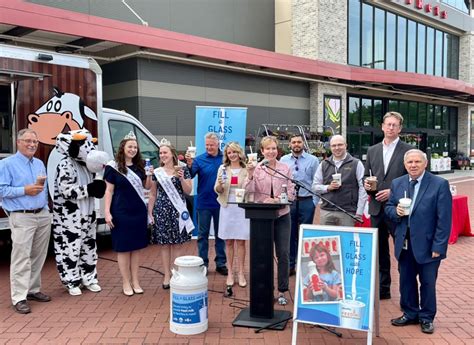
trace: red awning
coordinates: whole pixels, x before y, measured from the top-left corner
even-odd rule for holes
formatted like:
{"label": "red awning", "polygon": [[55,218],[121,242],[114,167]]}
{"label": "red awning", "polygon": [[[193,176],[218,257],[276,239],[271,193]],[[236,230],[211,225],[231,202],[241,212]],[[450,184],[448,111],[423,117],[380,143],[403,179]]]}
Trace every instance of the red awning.
{"label": "red awning", "polygon": [[263,71],[282,77],[297,77],[303,80],[329,80],[335,82],[395,92],[399,91],[432,96],[443,96],[452,100],[474,102],[474,86],[459,80],[412,73],[389,71],[344,65],[292,56],[215,40],[89,15],[26,2],[19,0],[0,0],[0,41],[25,46],[47,47],[52,50],[90,55],[98,59],[110,59],[125,53],[146,52],[176,57],[187,63],[210,63],[219,65],[223,68],[233,66],[249,73]]}

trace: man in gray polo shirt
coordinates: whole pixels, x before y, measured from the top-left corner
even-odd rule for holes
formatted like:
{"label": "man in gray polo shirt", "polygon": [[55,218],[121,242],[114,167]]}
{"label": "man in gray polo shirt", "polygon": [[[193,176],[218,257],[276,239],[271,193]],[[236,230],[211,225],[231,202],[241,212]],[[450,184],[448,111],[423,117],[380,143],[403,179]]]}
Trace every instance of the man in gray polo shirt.
{"label": "man in gray polo shirt", "polygon": [[[318,168],[315,175],[312,187],[313,191],[320,194],[330,201],[344,209],[350,213],[362,218],[363,211],[367,200],[367,195],[363,185],[364,167],[360,160],[353,157],[347,152],[347,146],[345,138],[340,135],[334,135],[330,141],[330,147],[332,155],[321,163]],[[321,207],[321,212],[320,223],[324,225],[354,226],[355,220],[327,202],[323,200]],[[339,176],[332,176],[339,173]]]}

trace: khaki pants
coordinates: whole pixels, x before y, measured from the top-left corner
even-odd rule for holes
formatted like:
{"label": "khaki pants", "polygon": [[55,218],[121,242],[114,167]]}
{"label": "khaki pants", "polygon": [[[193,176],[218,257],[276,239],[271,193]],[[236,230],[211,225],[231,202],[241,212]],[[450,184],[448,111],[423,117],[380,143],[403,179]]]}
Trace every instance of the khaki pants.
{"label": "khaki pants", "polygon": [[11,231],[12,247],[10,271],[11,297],[13,305],[21,301],[26,299],[28,293],[35,293],[40,291],[41,285],[41,271],[46,258],[51,229],[51,216],[47,209],[46,209],[37,214],[13,212],[9,214],[9,220]]}
{"label": "khaki pants", "polygon": [[340,211],[331,211],[321,210],[320,222],[322,226],[323,225],[345,226],[352,227],[355,225],[355,220],[349,216]]}

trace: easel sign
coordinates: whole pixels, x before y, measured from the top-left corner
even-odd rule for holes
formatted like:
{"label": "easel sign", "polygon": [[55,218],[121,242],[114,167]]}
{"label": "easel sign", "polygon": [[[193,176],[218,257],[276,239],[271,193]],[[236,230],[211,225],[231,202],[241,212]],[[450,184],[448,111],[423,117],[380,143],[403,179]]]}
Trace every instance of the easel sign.
{"label": "easel sign", "polygon": [[334,327],[343,328],[368,332],[367,345],[372,343],[374,308],[377,238],[377,229],[373,228],[344,227],[319,225],[301,225],[299,231],[299,245],[294,308],[292,344],[296,344],[298,322]]}

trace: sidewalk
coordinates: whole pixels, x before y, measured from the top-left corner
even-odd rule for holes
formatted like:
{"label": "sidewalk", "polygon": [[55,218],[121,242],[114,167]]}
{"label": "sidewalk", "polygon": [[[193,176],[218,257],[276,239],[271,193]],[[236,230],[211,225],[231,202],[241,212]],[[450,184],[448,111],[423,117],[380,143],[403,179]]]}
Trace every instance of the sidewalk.
{"label": "sidewalk", "polygon": [[[161,270],[161,261],[157,246],[149,246],[143,253],[142,265],[151,269],[141,268],[142,286],[145,290],[145,294],[126,297],[121,292],[121,280],[117,264],[106,259],[115,259],[115,253],[101,240],[100,259],[98,265],[99,276],[103,291],[95,294],[86,290],[82,296],[70,297],[59,281],[53,257],[49,256],[43,272],[43,291],[54,298],[48,303],[31,302],[32,314],[20,315],[11,310],[9,294],[9,262],[2,256],[0,263],[0,344],[143,344],[253,344],[286,345],[291,343],[292,321],[284,331],[264,331],[256,335],[253,329],[231,327],[231,323],[249,298],[248,288],[234,287],[235,299],[223,297],[225,277],[215,273],[211,262],[209,276],[209,328],[207,332],[193,336],[180,336],[169,332],[169,290],[161,289],[162,275],[152,270]],[[397,263],[392,259],[392,300],[382,300],[380,306],[380,337],[372,339],[374,344],[474,344],[474,264],[474,237],[460,237],[457,243],[449,246],[448,257],[441,265],[438,280],[438,312],[435,322],[435,333],[431,335],[422,334],[418,326],[396,327],[390,326],[390,319],[400,316]],[[298,344],[366,344],[366,333],[346,330],[340,330],[343,335],[341,339],[323,330],[307,325],[299,325]],[[474,171],[465,171],[452,174],[439,175],[456,185],[458,193],[469,195],[471,223],[474,226]],[[186,247],[186,254],[196,254],[196,242],[192,241]],[[292,302],[283,309],[294,311]],[[290,278],[293,293],[295,277]]]}

